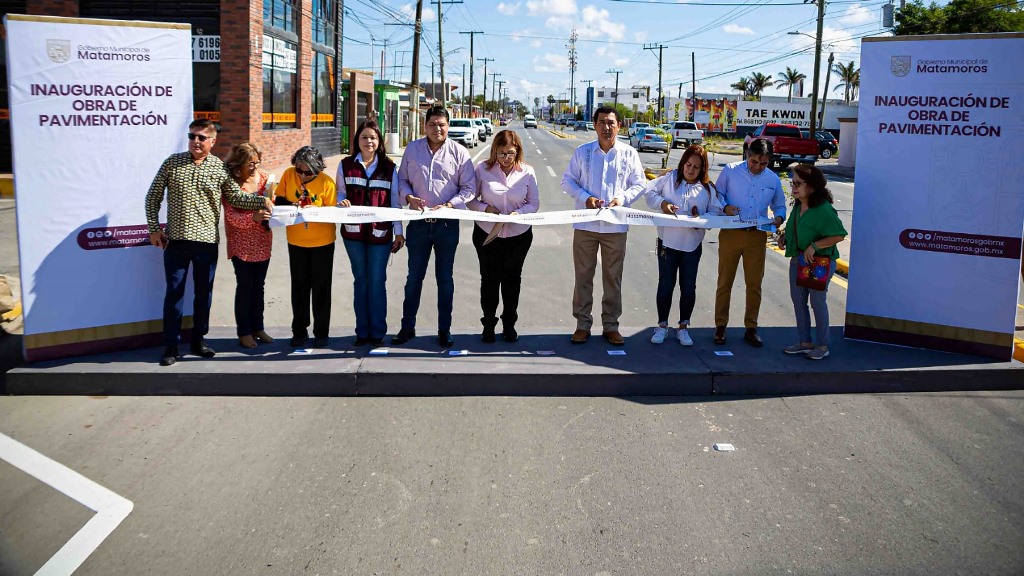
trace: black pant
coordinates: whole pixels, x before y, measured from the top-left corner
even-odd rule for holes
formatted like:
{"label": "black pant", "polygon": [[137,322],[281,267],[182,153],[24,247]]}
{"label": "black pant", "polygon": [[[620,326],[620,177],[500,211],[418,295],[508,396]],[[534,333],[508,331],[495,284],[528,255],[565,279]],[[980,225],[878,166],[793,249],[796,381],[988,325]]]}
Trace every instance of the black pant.
{"label": "black pant", "polygon": [[501,318],[505,327],[513,327],[518,319],[517,310],[520,296],[522,272],[526,256],[532,244],[533,235],[531,228],[522,234],[506,238],[496,238],[486,246],[482,244],[489,234],[474,224],[473,241],[480,261],[482,322],[486,325],[493,325],[497,323],[496,313],[499,301],[499,292],[504,306]]}
{"label": "black pant", "polygon": [[293,314],[292,329],[293,336],[308,337],[308,328],[310,324],[310,306],[312,297],[313,338],[327,338],[330,332],[331,292],[335,246],[333,242],[324,246],[311,248],[288,245],[291,281],[291,301]]}
{"label": "black pant", "polygon": [[199,345],[208,331],[213,285],[218,257],[218,244],[183,240],[172,240],[163,252],[166,283],[166,290],[163,309],[163,336],[165,346],[177,346],[179,339],[183,313],[183,303],[189,266],[193,269],[194,296],[193,301],[193,327],[191,331],[191,345]]}
{"label": "black pant", "polygon": [[236,256],[231,259],[236,277],[236,290],[234,304],[234,310],[238,337],[252,334],[264,330],[264,294],[265,280],[269,265],[269,259],[259,262],[251,262],[245,261]]}
{"label": "black pant", "polygon": [[664,246],[660,239],[657,244],[659,275],[656,296],[659,323],[667,323],[671,307],[673,294],[678,276],[681,291],[679,300],[680,316],[679,324],[688,324],[696,302],[696,282],[699,264],[702,253],[702,245],[698,245],[696,249],[691,252],[677,250]]}

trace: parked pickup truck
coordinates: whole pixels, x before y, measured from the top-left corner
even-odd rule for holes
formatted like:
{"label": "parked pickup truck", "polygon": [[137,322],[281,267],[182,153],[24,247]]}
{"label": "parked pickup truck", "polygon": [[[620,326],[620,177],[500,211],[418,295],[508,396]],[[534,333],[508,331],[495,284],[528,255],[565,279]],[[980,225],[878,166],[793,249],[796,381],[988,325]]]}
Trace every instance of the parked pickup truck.
{"label": "parked pickup truck", "polygon": [[703,141],[703,131],[699,129],[694,122],[682,121],[677,121],[672,123],[669,132],[672,138],[672,147],[687,147],[693,144],[701,144]]}
{"label": "parked pickup truck", "polygon": [[776,162],[783,169],[795,162],[812,164],[816,161],[819,151],[819,146],[816,139],[802,137],[801,131],[796,125],[786,124],[764,124],[745,137],[743,149],[743,158],[747,158],[748,146],[754,140],[760,138],[768,140],[770,144],[771,160],[769,167],[773,167]]}

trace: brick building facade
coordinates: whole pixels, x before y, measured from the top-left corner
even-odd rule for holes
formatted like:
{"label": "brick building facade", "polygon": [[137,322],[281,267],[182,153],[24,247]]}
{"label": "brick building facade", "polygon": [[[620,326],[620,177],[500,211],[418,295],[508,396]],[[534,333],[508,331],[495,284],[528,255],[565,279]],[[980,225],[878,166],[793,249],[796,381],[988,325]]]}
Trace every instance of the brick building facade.
{"label": "brick building facade", "polygon": [[[263,163],[268,166],[287,164],[293,152],[307,143],[318,147],[324,156],[340,154],[342,127],[348,120],[344,111],[341,70],[343,0],[0,0],[2,13],[166,22],[186,22],[192,25],[194,97],[195,117],[207,117],[219,123],[223,130],[213,153],[224,157],[232,144],[244,141],[254,142],[263,151]],[[6,64],[0,58],[0,171],[11,171],[10,129],[7,114]]]}

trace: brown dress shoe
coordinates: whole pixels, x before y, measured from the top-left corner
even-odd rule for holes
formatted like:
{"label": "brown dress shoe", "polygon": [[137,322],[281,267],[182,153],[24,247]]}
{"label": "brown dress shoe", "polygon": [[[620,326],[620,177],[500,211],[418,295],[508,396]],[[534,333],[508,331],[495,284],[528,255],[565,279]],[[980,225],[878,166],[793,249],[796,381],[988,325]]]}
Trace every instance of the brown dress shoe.
{"label": "brown dress shoe", "polygon": [[619,331],[614,330],[612,331],[604,332],[602,335],[610,344],[615,345],[623,345],[625,341]]}
{"label": "brown dress shoe", "polygon": [[580,344],[585,343],[588,339],[590,335],[590,330],[577,329],[571,336],[571,342],[574,344]]}
{"label": "brown dress shoe", "polygon": [[719,345],[724,345],[726,342],[726,326],[717,326],[715,330],[714,339],[714,344]]}
{"label": "brown dress shoe", "polygon": [[757,333],[755,329],[747,328],[744,335],[744,340],[754,347],[759,348],[763,346],[763,341]]}

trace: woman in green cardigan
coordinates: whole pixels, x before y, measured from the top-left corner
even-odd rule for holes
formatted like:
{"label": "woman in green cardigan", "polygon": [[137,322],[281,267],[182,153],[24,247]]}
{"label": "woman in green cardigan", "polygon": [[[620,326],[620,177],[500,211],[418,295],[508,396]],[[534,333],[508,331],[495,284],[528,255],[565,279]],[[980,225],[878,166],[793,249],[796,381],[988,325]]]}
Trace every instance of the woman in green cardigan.
{"label": "woman in green cardigan", "polygon": [[[785,255],[791,258],[790,269],[790,290],[795,312],[799,343],[783,348],[786,354],[804,354],[811,360],[821,360],[829,355],[829,317],[827,305],[827,288],[835,271],[839,252],[836,246],[848,234],[832,205],[834,201],[823,173],[813,165],[797,164],[792,170],[792,191],[795,202],[786,224],[784,233],[779,239],[779,247],[785,250]],[[830,267],[824,290],[814,290],[797,285],[797,273],[800,256],[808,261],[815,256],[830,258]],[[808,299],[814,314],[816,338],[812,343]]]}

